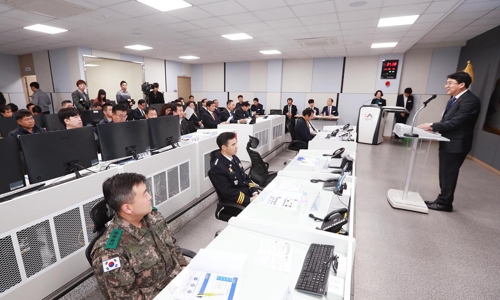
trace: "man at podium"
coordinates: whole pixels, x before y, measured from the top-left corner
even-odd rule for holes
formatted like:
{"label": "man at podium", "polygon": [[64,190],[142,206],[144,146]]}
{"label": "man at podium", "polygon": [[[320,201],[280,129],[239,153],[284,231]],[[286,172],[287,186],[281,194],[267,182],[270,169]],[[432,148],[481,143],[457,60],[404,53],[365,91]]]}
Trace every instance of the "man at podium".
{"label": "man at podium", "polygon": [[451,97],[447,104],[441,120],[438,122],[421,124],[417,127],[428,131],[439,132],[443,136],[449,139],[449,142],[440,142],[439,153],[439,178],[441,191],[435,201],[425,201],[428,208],[434,210],[451,212],[453,208],[452,204],[459,174],[459,170],[472,146],[474,132],[474,128],[480,112],[480,100],[468,88],[472,81],[469,74],[461,71],[448,75],[445,86],[446,92]]}

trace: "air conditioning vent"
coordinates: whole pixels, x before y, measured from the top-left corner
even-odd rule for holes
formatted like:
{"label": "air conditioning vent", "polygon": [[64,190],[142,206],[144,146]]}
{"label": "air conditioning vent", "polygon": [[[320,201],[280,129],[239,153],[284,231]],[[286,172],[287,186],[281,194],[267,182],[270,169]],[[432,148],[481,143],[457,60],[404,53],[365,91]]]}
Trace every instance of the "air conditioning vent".
{"label": "air conditioning vent", "polygon": [[328,37],[326,38],[315,38],[299,39],[295,40],[297,43],[303,47],[325,47],[332,46],[338,44],[338,41],[336,37]]}
{"label": "air conditioning vent", "polygon": [[80,5],[73,3],[69,3],[65,1],[61,0],[0,0],[0,4],[4,4],[5,5],[22,11],[31,12],[52,17],[57,18],[64,18],[93,11],[91,8],[84,7]]}

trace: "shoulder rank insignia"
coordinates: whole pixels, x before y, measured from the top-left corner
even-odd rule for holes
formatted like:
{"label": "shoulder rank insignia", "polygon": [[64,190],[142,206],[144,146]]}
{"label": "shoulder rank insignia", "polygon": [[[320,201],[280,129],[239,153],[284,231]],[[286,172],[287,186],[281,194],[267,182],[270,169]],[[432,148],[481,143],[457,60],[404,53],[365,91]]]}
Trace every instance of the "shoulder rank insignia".
{"label": "shoulder rank insignia", "polygon": [[105,249],[116,249],[118,245],[120,239],[123,232],[121,229],[115,228],[111,233],[109,238],[106,244]]}

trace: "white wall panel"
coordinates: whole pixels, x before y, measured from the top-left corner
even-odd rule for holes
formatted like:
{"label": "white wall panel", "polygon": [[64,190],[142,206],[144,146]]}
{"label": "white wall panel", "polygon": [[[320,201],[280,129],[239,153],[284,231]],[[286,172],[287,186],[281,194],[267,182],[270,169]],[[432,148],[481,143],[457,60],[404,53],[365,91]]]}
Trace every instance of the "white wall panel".
{"label": "white wall panel", "polygon": [[249,90],[256,92],[266,92],[267,90],[268,61],[254,61],[250,63],[250,77]]}
{"label": "white wall panel", "polygon": [[219,92],[224,91],[224,63],[217,63],[213,64],[202,64],[202,81],[203,91],[210,92]]}
{"label": "white wall panel", "polygon": [[[394,113],[389,113],[386,119],[385,127],[384,129],[383,136],[391,136],[394,125]],[[397,94],[384,94],[383,98],[387,100],[387,106],[396,106]]]}
{"label": "white wall panel", "polygon": [[[434,49],[431,64],[427,86],[426,94],[441,94],[445,92],[444,85],[446,81],[446,76],[457,71],[457,67],[458,61],[460,54],[460,47],[456,47],[452,48],[438,48]],[[462,69],[467,66],[461,66]]]}
{"label": "white wall panel", "polygon": [[265,108],[266,109],[266,113],[269,113],[271,109],[282,109],[282,107],[280,103],[281,99],[281,93],[267,93],[266,100],[267,104]]}
{"label": "white wall panel", "polygon": [[344,74],[344,78],[343,93],[351,93],[355,94],[368,93],[374,94],[375,90],[377,74],[379,58],[378,56],[368,56],[366,57],[347,57]]}
{"label": "white wall panel", "polygon": [[151,84],[157,82],[159,85],[159,91],[165,91],[166,74],[165,69],[165,64],[164,60],[150,58],[144,57],[145,69],[145,80]]}
{"label": "white wall panel", "polygon": [[283,64],[283,60],[269,60],[268,62],[267,81],[267,91],[270,92],[277,93],[281,93],[282,84]]}
{"label": "white wall panel", "polygon": [[251,91],[250,86],[250,62],[227,62],[225,68],[226,91]]}
{"label": "white wall panel", "polygon": [[38,52],[32,53],[37,81],[40,85],[42,90],[45,92],[53,92],[53,88],[52,77],[49,59],[48,51],[42,51]]}
{"label": "white wall panel", "polygon": [[94,56],[102,58],[108,58],[120,60],[121,58],[120,53],[113,52],[101,50],[96,49],[92,49],[92,56]]}
{"label": "white wall panel", "polygon": [[283,65],[283,71],[282,92],[285,93],[295,93],[293,92],[304,93],[311,92],[312,86],[313,63],[313,59],[297,59],[295,60],[284,60]]}
{"label": "white wall panel", "polygon": [[399,91],[399,93],[403,93],[404,89],[408,87],[412,88],[414,94],[423,94],[426,92],[433,51],[432,49],[414,49],[416,50],[411,50],[405,53],[405,61],[402,70],[402,76]]}
{"label": "white wall panel", "polygon": [[340,58],[315,58],[313,63],[312,92],[340,92],[342,79],[344,57]]}

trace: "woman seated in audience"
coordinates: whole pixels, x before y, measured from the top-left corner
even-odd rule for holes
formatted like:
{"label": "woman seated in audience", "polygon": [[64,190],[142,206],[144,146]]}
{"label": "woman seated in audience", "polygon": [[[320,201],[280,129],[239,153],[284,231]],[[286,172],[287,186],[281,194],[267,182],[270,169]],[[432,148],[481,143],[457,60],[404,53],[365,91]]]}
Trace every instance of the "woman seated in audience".
{"label": "woman seated in audience", "polygon": [[160,117],[163,116],[171,115],[171,104],[169,103],[167,103],[163,105],[160,111],[160,115],[159,115]]}
{"label": "woman seated in audience", "polygon": [[386,106],[386,100],[382,98],[383,94],[384,93],[380,90],[377,90],[375,94],[373,95],[375,96],[373,100],[372,99],[371,104],[374,104],[382,107],[385,106]]}
{"label": "woman seated in audience", "polygon": [[98,104],[102,110],[102,106],[106,103],[106,94],[105,90],[101,89],[98,91],[98,95],[97,98],[95,98],[93,102],[93,107],[95,108]]}
{"label": "woman seated in audience", "polygon": [[186,120],[189,121],[190,121],[194,123],[196,127],[200,128],[204,126],[203,125],[200,116],[198,115],[194,101],[190,101],[187,103],[187,107],[190,107],[194,112],[189,119]]}

